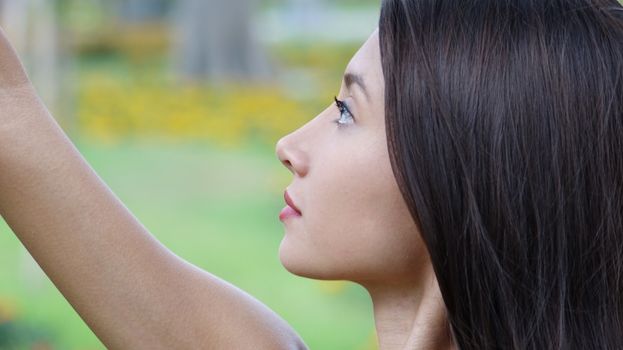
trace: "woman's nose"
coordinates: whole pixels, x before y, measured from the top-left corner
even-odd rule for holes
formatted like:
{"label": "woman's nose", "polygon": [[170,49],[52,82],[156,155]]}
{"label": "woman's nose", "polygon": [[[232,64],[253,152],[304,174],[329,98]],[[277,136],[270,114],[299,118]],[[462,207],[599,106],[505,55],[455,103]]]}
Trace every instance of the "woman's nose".
{"label": "woman's nose", "polygon": [[305,176],[307,169],[307,165],[305,160],[305,156],[302,150],[298,148],[291,144],[291,134],[280,138],[276,145],[276,153],[278,158],[284,166],[290,170],[294,175]]}

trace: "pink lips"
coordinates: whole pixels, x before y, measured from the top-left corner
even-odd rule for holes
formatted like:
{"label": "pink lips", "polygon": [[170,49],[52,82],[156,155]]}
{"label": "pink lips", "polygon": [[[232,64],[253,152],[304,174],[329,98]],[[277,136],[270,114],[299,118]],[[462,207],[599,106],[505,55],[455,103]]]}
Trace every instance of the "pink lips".
{"label": "pink lips", "polygon": [[298,217],[302,216],[300,211],[293,202],[288,193],[287,190],[284,193],[284,199],[287,205],[288,206],[284,207],[280,213],[279,218],[282,221],[290,217]]}

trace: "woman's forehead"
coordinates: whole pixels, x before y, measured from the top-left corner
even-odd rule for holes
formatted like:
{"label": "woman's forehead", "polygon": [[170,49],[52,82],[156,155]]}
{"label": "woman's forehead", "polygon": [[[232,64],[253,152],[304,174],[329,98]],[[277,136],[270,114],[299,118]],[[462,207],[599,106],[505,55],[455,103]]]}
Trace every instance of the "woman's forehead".
{"label": "woman's forehead", "polygon": [[345,73],[350,73],[358,75],[362,77],[369,92],[373,97],[382,96],[384,84],[381,62],[378,29],[376,29],[356,53],[352,58],[347,67]]}
{"label": "woman's forehead", "polygon": [[369,70],[368,66],[378,64],[380,68],[380,53],[379,44],[378,29],[372,33],[366,41],[354,55],[349,63],[347,68],[351,68],[359,72],[361,71],[361,68],[367,67]]}

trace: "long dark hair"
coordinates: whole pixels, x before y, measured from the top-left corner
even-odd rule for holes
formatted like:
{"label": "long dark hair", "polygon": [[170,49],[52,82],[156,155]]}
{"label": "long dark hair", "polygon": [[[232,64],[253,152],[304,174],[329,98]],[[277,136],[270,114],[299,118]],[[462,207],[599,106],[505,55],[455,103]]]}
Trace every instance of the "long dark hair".
{"label": "long dark hair", "polygon": [[379,25],[382,62],[385,79],[386,128],[392,167],[404,197],[426,243],[442,293],[456,346],[460,349],[623,349],[623,8],[616,0],[383,0]]}

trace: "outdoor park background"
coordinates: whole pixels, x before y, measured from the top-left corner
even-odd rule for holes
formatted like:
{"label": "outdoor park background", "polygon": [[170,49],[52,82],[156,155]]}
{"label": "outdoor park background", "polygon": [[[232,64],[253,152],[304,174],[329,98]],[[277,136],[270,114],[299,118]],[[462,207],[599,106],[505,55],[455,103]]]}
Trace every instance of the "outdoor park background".
{"label": "outdoor park background", "polygon": [[[377,25],[379,3],[375,0],[226,0],[0,0],[0,23],[25,62],[31,78],[53,115],[98,174],[152,233],[178,255],[249,292],[292,324],[312,349],[376,349],[372,306],[366,291],[354,283],[317,281],[290,275],[278,261],[278,248],[284,232],[277,215],[284,205],[283,192],[293,177],[275,156],[276,140],[304,124],[327,106],[339,89],[341,76],[349,59]],[[0,219],[0,349],[105,349],[37,266],[5,224]]]}

